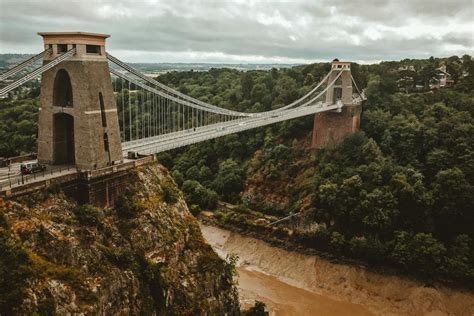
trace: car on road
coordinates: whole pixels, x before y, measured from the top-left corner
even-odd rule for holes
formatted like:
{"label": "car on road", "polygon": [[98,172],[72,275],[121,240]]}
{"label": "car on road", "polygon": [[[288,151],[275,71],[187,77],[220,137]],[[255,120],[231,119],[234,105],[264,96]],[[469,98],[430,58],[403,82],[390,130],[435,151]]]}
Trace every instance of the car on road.
{"label": "car on road", "polygon": [[38,172],[42,172],[42,171],[46,170],[46,166],[41,164],[37,162],[29,162],[27,163],[22,163],[20,166],[20,170],[22,174],[30,174]]}

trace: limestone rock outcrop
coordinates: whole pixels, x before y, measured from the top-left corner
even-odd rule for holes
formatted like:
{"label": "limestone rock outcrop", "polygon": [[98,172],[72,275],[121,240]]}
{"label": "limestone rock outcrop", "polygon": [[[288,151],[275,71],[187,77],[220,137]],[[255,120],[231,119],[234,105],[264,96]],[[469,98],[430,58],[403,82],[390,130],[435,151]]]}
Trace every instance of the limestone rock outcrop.
{"label": "limestone rock outcrop", "polygon": [[239,310],[237,293],[233,280],[233,267],[225,261],[219,258],[203,238],[197,221],[189,212],[185,202],[165,168],[156,163],[138,169],[130,175],[130,181],[125,193],[112,208],[99,209],[88,205],[80,206],[58,193],[43,193],[14,201],[3,201],[0,205],[0,247],[4,251],[0,263],[0,272],[7,272],[11,275],[0,275],[1,292],[0,304],[6,315],[10,313],[20,314],[133,315],[143,314],[174,315],[237,315]]}

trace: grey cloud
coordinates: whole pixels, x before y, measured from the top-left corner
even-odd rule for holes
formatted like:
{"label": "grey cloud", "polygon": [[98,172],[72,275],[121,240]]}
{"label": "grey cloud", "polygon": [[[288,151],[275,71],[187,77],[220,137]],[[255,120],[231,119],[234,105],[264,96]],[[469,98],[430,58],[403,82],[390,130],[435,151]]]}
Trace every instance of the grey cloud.
{"label": "grey cloud", "polygon": [[[227,56],[250,62],[257,56],[261,60],[329,60],[335,57],[364,61],[410,58],[452,54],[473,53],[473,6],[471,0],[442,0],[384,1],[380,0],[352,1],[335,0],[282,2],[180,1],[60,1],[22,1],[0,0],[0,52],[35,52],[41,49],[41,40],[35,33],[39,31],[86,31],[112,34],[107,45],[112,54],[115,50],[122,54],[121,58],[152,62],[179,61],[183,62],[198,61],[214,54]],[[169,60],[156,60],[156,53],[166,56]],[[186,60],[173,59],[173,55],[188,56]],[[410,22],[417,29],[412,31]]]}

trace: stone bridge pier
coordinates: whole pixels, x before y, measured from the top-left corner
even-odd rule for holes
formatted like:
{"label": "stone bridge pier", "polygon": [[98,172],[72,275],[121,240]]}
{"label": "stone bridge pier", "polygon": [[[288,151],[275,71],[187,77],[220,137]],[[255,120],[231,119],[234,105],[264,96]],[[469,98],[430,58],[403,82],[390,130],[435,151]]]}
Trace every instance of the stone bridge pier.
{"label": "stone bridge pier", "polygon": [[[326,101],[330,104],[338,102],[342,102],[343,106],[341,110],[337,111],[319,113],[315,114],[312,141],[312,148],[321,149],[335,144],[339,142],[349,135],[359,130],[360,126],[361,104],[353,104],[353,91],[351,71],[350,72],[351,62],[341,62],[336,59],[332,63],[332,70],[339,70],[343,71],[341,75],[335,83],[333,87],[326,92]],[[329,77],[327,82],[332,82],[338,74],[338,71],[333,71]]]}
{"label": "stone bridge pier", "polygon": [[45,63],[71,50],[75,50],[75,54],[70,58],[53,67],[42,74],[41,85],[38,132],[38,158],[39,162],[48,164],[73,165],[82,170],[91,170],[104,167],[122,159],[122,154],[120,134],[116,103],[105,48],[105,39],[110,35],[79,32],[38,33],[43,37],[45,49],[52,49],[52,53],[44,57]]}

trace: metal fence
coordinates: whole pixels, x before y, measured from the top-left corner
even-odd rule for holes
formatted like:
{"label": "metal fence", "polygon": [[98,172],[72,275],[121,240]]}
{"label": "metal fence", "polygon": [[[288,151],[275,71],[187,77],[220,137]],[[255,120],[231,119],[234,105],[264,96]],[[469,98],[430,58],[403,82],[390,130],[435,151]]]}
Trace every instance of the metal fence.
{"label": "metal fence", "polygon": [[48,170],[43,170],[43,171],[25,175],[21,173],[19,174],[14,174],[11,178],[9,172],[8,176],[8,180],[7,180],[0,184],[0,191],[17,186],[24,185],[24,184],[36,181],[38,179],[44,180],[46,176],[53,175],[60,175],[63,173],[73,170],[77,171],[76,166],[67,165],[69,166],[65,166],[56,168],[52,168]]}

